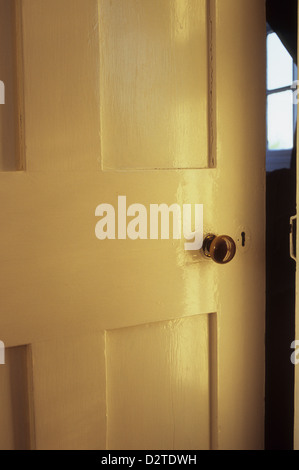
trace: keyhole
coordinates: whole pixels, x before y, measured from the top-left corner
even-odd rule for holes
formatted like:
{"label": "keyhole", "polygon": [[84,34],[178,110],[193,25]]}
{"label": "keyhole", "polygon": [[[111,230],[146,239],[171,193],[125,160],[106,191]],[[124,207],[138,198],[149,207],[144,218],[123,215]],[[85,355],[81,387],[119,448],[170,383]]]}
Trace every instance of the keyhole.
{"label": "keyhole", "polygon": [[243,232],[241,233],[242,241],[242,247],[245,247],[246,237],[246,236],[245,232]]}

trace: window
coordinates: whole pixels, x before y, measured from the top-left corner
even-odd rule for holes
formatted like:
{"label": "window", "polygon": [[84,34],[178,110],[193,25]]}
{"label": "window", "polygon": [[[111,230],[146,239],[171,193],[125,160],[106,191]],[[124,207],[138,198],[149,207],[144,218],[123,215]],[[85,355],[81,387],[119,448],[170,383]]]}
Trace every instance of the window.
{"label": "window", "polygon": [[288,52],[276,34],[268,27],[267,36],[267,138],[266,161],[266,170],[271,171],[283,168],[290,168],[296,122],[296,107],[293,102],[294,92],[293,83],[297,78],[297,68]]}

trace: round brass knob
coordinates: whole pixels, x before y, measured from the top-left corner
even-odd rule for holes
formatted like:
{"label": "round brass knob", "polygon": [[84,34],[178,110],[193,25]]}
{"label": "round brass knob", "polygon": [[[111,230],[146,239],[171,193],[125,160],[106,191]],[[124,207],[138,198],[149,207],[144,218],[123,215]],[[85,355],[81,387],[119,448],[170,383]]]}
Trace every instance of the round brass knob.
{"label": "round brass knob", "polygon": [[226,235],[222,235],[218,236],[212,234],[208,234],[205,238],[203,242],[203,251],[204,255],[210,258],[215,262],[219,264],[225,264],[229,262],[234,258],[236,251],[236,246],[234,240],[230,237]]}

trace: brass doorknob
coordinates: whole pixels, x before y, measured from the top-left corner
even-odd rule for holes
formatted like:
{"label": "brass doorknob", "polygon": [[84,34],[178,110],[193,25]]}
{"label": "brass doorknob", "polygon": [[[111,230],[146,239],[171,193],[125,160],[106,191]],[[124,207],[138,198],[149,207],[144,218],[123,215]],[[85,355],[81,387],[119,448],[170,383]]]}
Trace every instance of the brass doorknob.
{"label": "brass doorknob", "polygon": [[211,258],[215,262],[219,264],[225,264],[229,262],[234,258],[236,251],[236,246],[234,241],[230,236],[224,235],[217,236],[213,234],[209,234],[204,238],[203,245],[203,252],[205,256]]}

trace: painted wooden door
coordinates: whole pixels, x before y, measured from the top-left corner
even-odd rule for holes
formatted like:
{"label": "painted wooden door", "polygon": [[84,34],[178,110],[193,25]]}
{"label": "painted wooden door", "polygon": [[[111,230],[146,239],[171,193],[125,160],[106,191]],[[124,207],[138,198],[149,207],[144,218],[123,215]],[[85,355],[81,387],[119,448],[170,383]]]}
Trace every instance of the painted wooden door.
{"label": "painted wooden door", "polygon": [[[8,425],[0,437],[0,448],[75,449],[259,449],[263,447],[264,391],[264,274],[265,6],[258,0],[24,0],[15,2],[16,10],[18,122],[22,160],[13,170],[0,172],[1,339],[6,345],[6,364],[0,366],[0,384],[3,394],[0,410]],[[110,239],[98,240],[95,229],[101,217],[96,208],[105,202],[115,208],[116,227],[120,226],[118,197],[128,205],[141,204],[148,210],[151,204],[203,204],[203,233],[228,234],[236,241],[236,257],[226,265],[218,265],[197,251],[185,251],[184,238],[150,238],[150,216],[145,236],[133,240],[123,229]],[[7,100],[2,113],[12,113]],[[133,214],[127,214],[128,225]]]}

